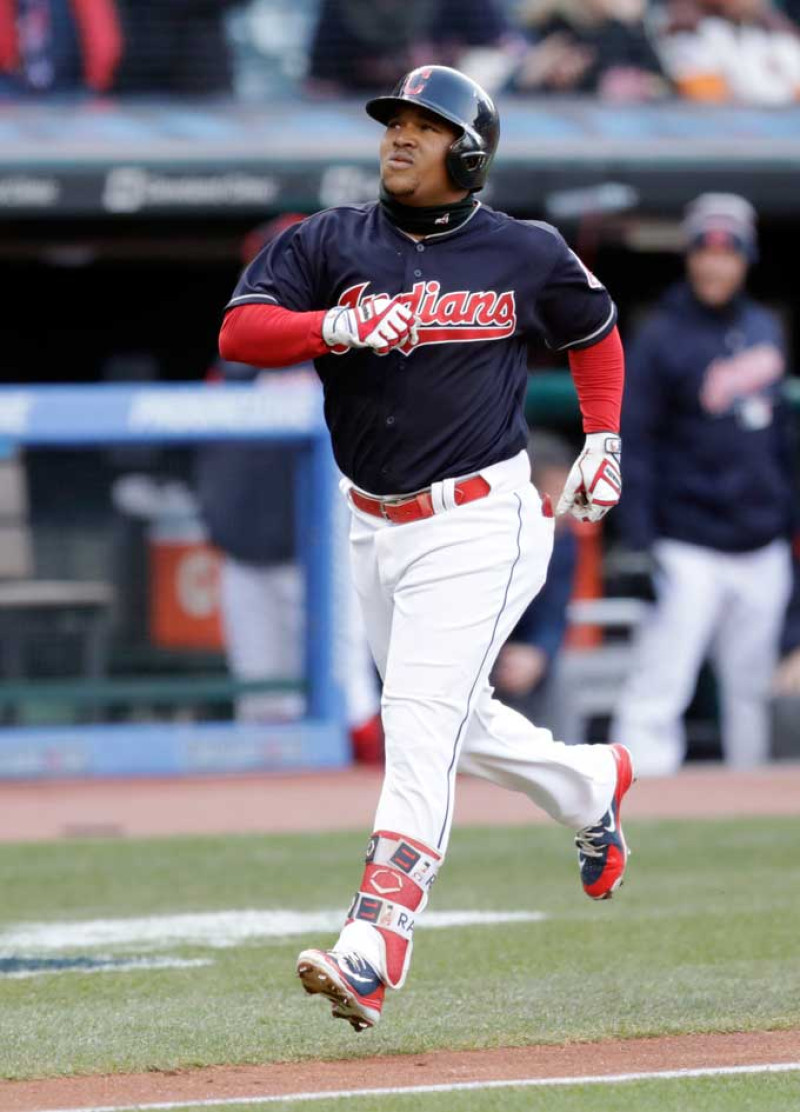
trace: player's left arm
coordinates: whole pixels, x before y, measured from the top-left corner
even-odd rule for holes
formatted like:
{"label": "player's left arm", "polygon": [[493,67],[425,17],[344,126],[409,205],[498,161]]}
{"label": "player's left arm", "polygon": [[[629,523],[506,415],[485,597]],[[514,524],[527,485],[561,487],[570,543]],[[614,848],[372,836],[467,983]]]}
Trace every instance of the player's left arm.
{"label": "player's left arm", "polygon": [[580,520],[596,522],[618,503],[622,490],[621,461],[620,414],[624,381],[624,353],[617,325],[597,344],[569,353],[569,364],[578,395],[586,439],[583,450],[571,470],[557,506],[557,514],[570,513]]}
{"label": "player's left arm", "polygon": [[616,307],[604,286],[567,245],[555,229],[544,226],[551,235],[550,245],[554,256],[547,282],[540,292],[538,308],[549,347],[567,354],[581,409],[585,444],[570,473],[557,507],[557,514],[571,513],[580,520],[597,521],[620,500],[622,485],[620,462],[621,457],[620,418],[624,380],[624,353],[616,322]]}

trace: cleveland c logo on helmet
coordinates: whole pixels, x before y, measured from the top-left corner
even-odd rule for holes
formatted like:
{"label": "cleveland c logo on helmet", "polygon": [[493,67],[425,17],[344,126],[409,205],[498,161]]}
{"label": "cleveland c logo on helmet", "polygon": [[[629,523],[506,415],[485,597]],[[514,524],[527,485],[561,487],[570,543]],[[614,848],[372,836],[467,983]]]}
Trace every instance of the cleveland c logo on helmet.
{"label": "cleveland c logo on helmet", "polygon": [[411,71],[403,80],[403,95],[408,96],[419,95],[423,90],[432,72],[432,67],[426,67]]}
{"label": "cleveland c logo on helmet", "polygon": [[446,120],[459,129],[460,135],[451,146],[446,157],[446,167],[451,178],[458,186],[475,193],[484,187],[499,140],[499,117],[492,99],[476,82],[458,71],[449,67],[432,65],[419,67],[403,77],[391,95],[378,97],[366,102],[366,112],[385,126],[402,104],[415,104],[425,108]]}

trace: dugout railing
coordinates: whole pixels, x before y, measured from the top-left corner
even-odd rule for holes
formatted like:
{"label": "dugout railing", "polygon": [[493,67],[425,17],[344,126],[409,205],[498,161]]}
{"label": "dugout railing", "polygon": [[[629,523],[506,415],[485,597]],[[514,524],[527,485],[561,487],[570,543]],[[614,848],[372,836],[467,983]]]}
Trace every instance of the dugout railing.
{"label": "dugout railing", "polygon": [[[194,772],[217,772],[345,765],[350,757],[342,709],[341,653],[337,649],[341,592],[336,586],[343,573],[337,554],[344,548],[336,539],[345,522],[318,386],[308,374],[277,376],[266,385],[221,387],[84,385],[0,387],[0,446],[6,449],[85,449],[126,445],[194,446],[209,440],[248,440],[284,444],[293,451],[297,510],[297,548],[305,582],[305,687],[307,714],[297,722],[250,724],[231,722],[82,723],[69,725],[0,727],[0,778],[30,778],[60,776],[153,775]],[[269,688],[269,684],[239,684],[223,675],[180,678],[87,678],[0,682],[0,707],[32,699],[82,706],[128,701],[166,702],[183,698],[206,701]]]}

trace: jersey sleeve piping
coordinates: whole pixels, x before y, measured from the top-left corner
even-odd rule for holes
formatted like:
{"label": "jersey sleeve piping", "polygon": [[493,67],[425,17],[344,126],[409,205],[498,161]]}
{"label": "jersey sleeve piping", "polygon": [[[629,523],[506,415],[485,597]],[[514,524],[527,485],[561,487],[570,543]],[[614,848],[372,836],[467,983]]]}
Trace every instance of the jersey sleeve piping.
{"label": "jersey sleeve piping", "polygon": [[251,303],[259,303],[264,301],[275,304],[279,304],[278,300],[274,296],[265,294],[258,294],[253,293],[238,296],[231,299],[225,307],[225,311],[236,306]]}
{"label": "jersey sleeve piping", "polygon": [[617,310],[616,305],[612,302],[610,313],[604,323],[587,336],[556,347],[551,347],[552,351],[561,352],[571,350],[579,350],[593,345],[599,342],[603,339],[612,331],[616,324],[617,318]]}

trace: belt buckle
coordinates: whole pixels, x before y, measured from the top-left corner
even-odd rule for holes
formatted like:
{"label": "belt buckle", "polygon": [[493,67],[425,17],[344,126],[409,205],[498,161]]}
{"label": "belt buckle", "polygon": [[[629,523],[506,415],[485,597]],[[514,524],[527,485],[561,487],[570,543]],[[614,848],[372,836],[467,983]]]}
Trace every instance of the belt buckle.
{"label": "belt buckle", "polygon": [[391,522],[391,519],[387,512],[387,507],[397,507],[401,506],[409,501],[409,499],[406,495],[402,497],[393,499],[381,499],[379,502],[381,515],[384,520]]}

